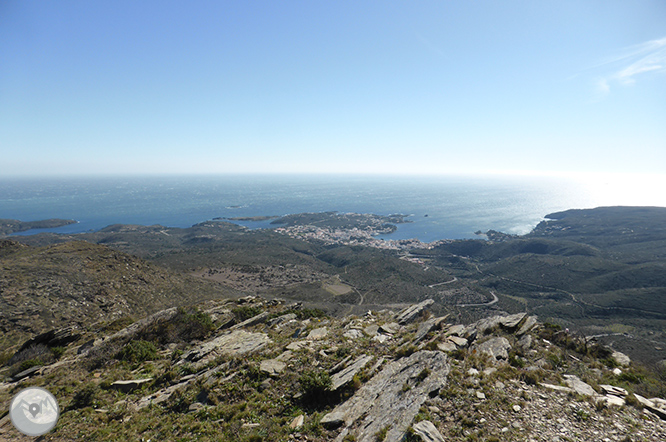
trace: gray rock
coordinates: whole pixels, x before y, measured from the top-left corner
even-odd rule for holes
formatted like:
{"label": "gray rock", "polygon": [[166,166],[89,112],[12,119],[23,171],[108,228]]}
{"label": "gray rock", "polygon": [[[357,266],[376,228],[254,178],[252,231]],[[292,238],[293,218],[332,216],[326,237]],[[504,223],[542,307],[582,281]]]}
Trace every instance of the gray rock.
{"label": "gray rock", "polygon": [[289,314],[282,315],[278,317],[271,319],[268,323],[269,326],[273,326],[296,319],[297,318],[296,314],[292,313],[287,313]]}
{"label": "gray rock", "polygon": [[614,361],[619,365],[623,367],[629,366],[631,362],[630,358],[625,354],[618,351],[614,351],[611,356]]}
{"label": "gray rock", "polygon": [[375,324],[365,327],[363,331],[367,336],[372,337],[376,336],[379,330],[379,326],[378,326]]}
{"label": "gray rock", "polygon": [[411,305],[399,313],[396,319],[400,325],[405,325],[410,323],[414,321],[426,308],[434,303],[435,300],[429,299],[417,304]]}
{"label": "gray rock", "polygon": [[509,329],[513,329],[517,327],[523,320],[526,317],[527,313],[523,312],[512,315],[501,317],[499,320],[499,324],[504,328]]}
{"label": "gray rock", "polygon": [[446,330],[445,336],[451,336],[449,335],[459,336],[464,332],[466,327],[463,325],[459,324],[451,326],[447,331]]}
{"label": "gray rock", "polygon": [[516,333],[516,335],[520,336],[525,334],[529,332],[537,323],[537,317],[535,316],[529,316],[525,321],[523,324]]}
{"label": "gray rock", "polygon": [[483,342],[479,344],[475,344],[472,348],[476,350],[481,353],[486,354],[494,360],[504,360],[508,359],[508,351],[511,347],[510,343],[506,338],[502,337],[495,337]]}
{"label": "gray rock", "polygon": [[344,369],[335,374],[331,377],[332,385],[331,390],[335,391],[352,381],[353,377],[367,365],[374,357],[366,355],[361,355],[350,365]]}
{"label": "gray rock", "polygon": [[380,325],[379,332],[393,335],[399,332],[401,327],[398,323],[394,322],[386,324],[385,324],[381,326]]}
{"label": "gray rock", "polygon": [[347,331],[342,335],[346,338],[354,340],[361,338],[363,336],[363,332],[357,329],[351,329]]}
{"label": "gray rock", "polygon": [[420,324],[417,331],[413,343],[417,343],[423,339],[436,325],[438,321],[438,318],[429,318],[429,319]]}
{"label": "gray rock", "polygon": [[242,328],[250,327],[267,321],[270,314],[269,312],[263,312],[259,314],[242,322],[231,327],[230,330],[236,330]]}
{"label": "gray rock", "polygon": [[623,388],[611,385],[604,384],[600,384],[599,386],[606,394],[621,397],[626,397],[628,394],[627,390]]}
{"label": "gray rock", "polygon": [[461,347],[466,347],[468,343],[468,340],[464,338],[456,336],[449,336],[448,339],[449,341],[453,342],[456,346]]}
{"label": "gray rock", "polygon": [[328,329],[325,325],[324,327],[318,328],[311,330],[307,337],[308,340],[319,340],[325,338],[328,334]]}
{"label": "gray rock", "polygon": [[327,414],[321,419],[320,424],[326,428],[330,429],[334,429],[339,427],[345,424],[345,417],[346,417],[345,413],[333,411],[333,412]]}
{"label": "gray rock", "polygon": [[519,340],[518,342],[518,346],[524,351],[526,351],[530,349],[532,345],[532,336],[528,334],[524,334]]}
{"label": "gray rock", "polygon": [[220,354],[235,355],[241,355],[253,352],[259,350],[272,341],[263,333],[252,333],[241,330],[237,330],[205,342],[200,346],[183,355],[182,360],[193,362],[199,361],[201,364],[205,364]]}
{"label": "gray rock", "polygon": [[401,440],[421,406],[430,395],[445,385],[449,369],[446,355],[438,351],[419,351],[410,356],[388,364],[383,370],[364,385],[349,399],[324,417],[321,422],[326,427],[344,426],[335,441],[341,442],[348,434],[354,435],[356,441],[363,442],[375,441],[375,433],[385,428],[389,428],[384,442],[396,442]]}
{"label": "gray rock", "polygon": [[261,361],[260,366],[260,370],[266,373],[271,376],[275,376],[283,372],[286,367],[285,363],[276,359],[270,359]]}
{"label": "gray rock", "polygon": [[419,436],[424,442],[445,442],[445,440],[441,434],[434,425],[429,421],[424,420],[417,423],[412,426],[415,435]]}
{"label": "gray rock", "polygon": [[38,374],[38,372],[44,367],[40,365],[38,366],[34,366],[20,372],[16,374],[11,377],[12,382],[16,382],[22,379]]}
{"label": "gray rock", "polygon": [[454,342],[447,341],[440,343],[437,346],[438,349],[445,352],[450,352],[454,351],[458,348],[457,347]]}
{"label": "gray rock", "polygon": [[577,376],[573,375],[564,375],[565,383],[577,393],[582,395],[589,396],[596,396],[597,394],[595,390],[588,384],[580,380]]}
{"label": "gray rock", "polygon": [[116,381],[111,384],[110,388],[124,393],[128,393],[135,390],[141,388],[145,384],[152,382],[152,378],[147,379],[140,379],[132,380]]}

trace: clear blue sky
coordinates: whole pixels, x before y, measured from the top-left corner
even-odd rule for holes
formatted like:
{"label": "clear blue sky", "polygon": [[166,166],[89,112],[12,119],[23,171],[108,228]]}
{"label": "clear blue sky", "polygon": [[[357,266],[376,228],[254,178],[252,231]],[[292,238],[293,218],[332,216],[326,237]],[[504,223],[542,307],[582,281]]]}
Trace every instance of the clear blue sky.
{"label": "clear blue sky", "polygon": [[4,1],[0,2],[0,176],[20,174],[298,172],[376,173],[599,172],[666,173],[666,3],[662,1],[336,1]]}

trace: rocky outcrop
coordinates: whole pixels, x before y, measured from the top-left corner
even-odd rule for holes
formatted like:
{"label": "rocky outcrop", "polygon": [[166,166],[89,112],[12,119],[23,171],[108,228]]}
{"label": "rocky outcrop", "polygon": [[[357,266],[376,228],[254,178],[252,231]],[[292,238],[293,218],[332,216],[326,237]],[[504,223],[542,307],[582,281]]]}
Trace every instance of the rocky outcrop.
{"label": "rocky outcrop", "polygon": [[508,360],[508,352],[511,348],[511,345],[507,339],[503,337],[493,337],[481,343],[475,344],[471,347],[473,352],[475,350],[480,353],[488,355],[493,360]]}
{"label": "rocky outcrop", "polygon": [[194,349],[183,355],[182,361],[197,362],[203,365],[221,354],[234,355],[241,355],[253,352],[262,348],[272,341],[263,333],[253,333],[242,330],[236,330],[232,332],[218,337],[206,342]]}
{"label": "rocky outcrop", "polygon": [[403,310],[397,315],[396,320],[400,325],[405,325],[415,321],[417,317],[418,317],[423,313],[426,308],[434,303],[434,300],[429,299],[417,304],[412,305]]}
{"label": "rocky outcrop", "polygon": [[445,385],[449,369],[446,354],[436,351],[419,351],[410,356],[391,363],[362,387],[348,400],[323,417],[321,424],[328,428],[342,427],[336,441],[341,442],[348,435],[352,435],[359,442],[375,441],[375,434],[381,431],[386,431],[385,442],[396,442],[402,439],[421,406],[431,393],[435,393]]}
{"label": "rocky outcrop", "polygon": [[111,389],[119,391],[124,393],[128,393],[135,390],[140,388],[144,385],[152,382],[152,377],[147,379],[143,379],[127,380],[113,382],[110,387]]}
{"label": "rocky outcrop", "polygon": [[350,365],[344,369],[336,373],[331,377],[332,385],[331,390],[334,391],[338,390],[341,387],[351,382],[356,374],[357,374],[374,358],[365,354],[360,356]]}

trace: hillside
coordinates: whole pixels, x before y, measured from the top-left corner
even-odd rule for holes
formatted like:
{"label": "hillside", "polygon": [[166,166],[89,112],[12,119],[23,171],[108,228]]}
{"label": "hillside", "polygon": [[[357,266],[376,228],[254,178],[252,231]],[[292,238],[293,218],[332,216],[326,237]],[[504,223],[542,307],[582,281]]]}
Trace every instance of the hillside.
{"label": "hillside", "polygon": [[30,247],[4,239],[0,244],[0,332],[0,352],[32,335],[68,325],[77,325],[83,328],[129,316],[140,317],[165,308],[235,295],[234,291],[218,284],[183,275],[110,248],[82,241],[76,241],[41,247]]}
{"label": "hillside", "polygon": [[[649,371],[618,354],[523,313],[489,317],[467,325],[430,314],[431,300],[399,310],[374,311],[335,319],[296,304],[247,296],[236,301],[212,301],[196,308],[168,309],[117,331],[84,332],[80,339],[63,347],[27,346],[13,357],[0,373],[12,376],[0,385],[0,401],[7,404],[13,394],[27,386],[44,386],[58,398],[62,412],[56,430],[39,439],[45,441],[188,440],[207,441],[388,441],[574,441],[611,440],[615,441],[662,440],[666,439],[665,371]],[[32,440],[15,432],[6,414],[0,418],[0,439],[17,441]]]}

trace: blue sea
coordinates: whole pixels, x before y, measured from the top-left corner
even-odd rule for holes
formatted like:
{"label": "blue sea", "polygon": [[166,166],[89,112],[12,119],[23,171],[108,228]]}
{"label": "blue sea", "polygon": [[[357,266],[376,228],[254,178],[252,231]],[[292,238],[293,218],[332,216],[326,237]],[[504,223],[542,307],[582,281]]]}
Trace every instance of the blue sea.
{"label": "blue sea", "polygon": [[[398,230],[383,238],[392,239],[417,238],[426,242],[442,239],[476,238],[474,232],[492,229],[509,233],[523,234],[528,232],[549,213],[574,208],[588,208],[612,205],[643,205],[666,206],[666,197],[661,190],[665,188],[663,179],[626,181],[610,177],[585,179],[497,176],[488,177],[470,176],[426,177],[402,176],[336,176],[229,175],[223,176],[81,177],[59,178],[0,178],[0,217],[26,221],[53,218],[75,219],[79,223],[60,228],[44,230],[62,233],[93,231],[115,223],[185,227],[219,217],[240,217],[328,211],[370,213],[386,215],[398,213],[409,215],[410,223],[399,225]],[[237,222],[251,228],[266,228],[269,222]],[[40,231],[34,230],[20,234],[34,234]]]}

